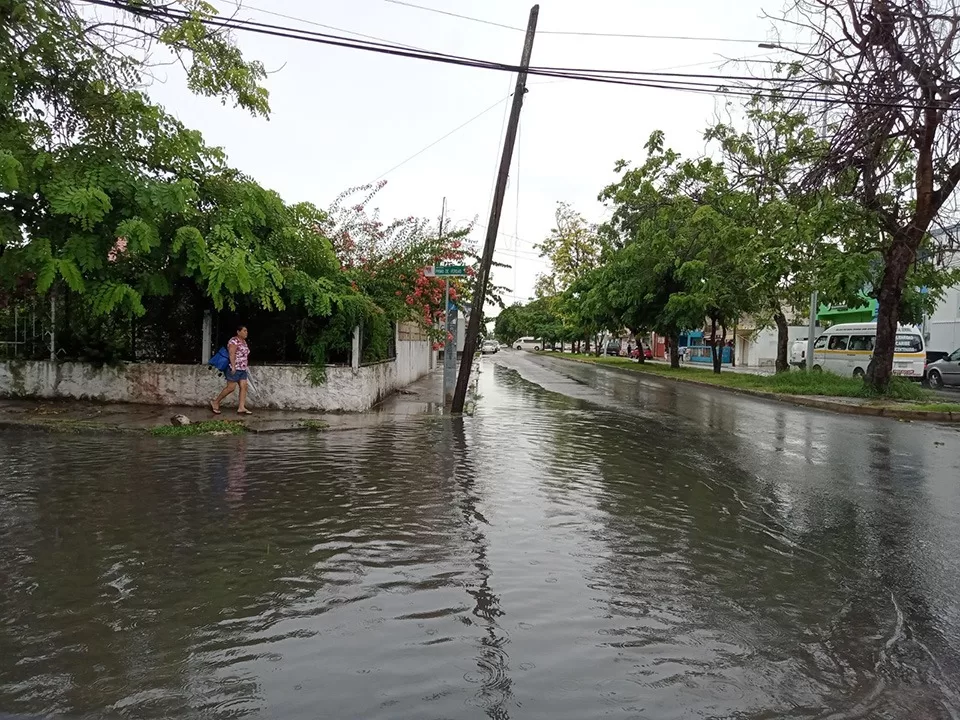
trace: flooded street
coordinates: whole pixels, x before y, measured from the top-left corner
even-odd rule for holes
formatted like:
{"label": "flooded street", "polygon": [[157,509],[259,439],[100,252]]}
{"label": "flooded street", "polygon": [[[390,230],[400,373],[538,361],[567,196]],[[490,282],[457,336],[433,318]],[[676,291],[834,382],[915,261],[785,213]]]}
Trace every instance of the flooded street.
{"label": "flooded street", "polygon": [[0,431],[0,717],[139,718],[587,719],[592,718],[960,718],[960,433],[946,426],[834,415],[509,351],[483,359],[477,415],[462,422],[435,416],[345,432],[183,439]]}

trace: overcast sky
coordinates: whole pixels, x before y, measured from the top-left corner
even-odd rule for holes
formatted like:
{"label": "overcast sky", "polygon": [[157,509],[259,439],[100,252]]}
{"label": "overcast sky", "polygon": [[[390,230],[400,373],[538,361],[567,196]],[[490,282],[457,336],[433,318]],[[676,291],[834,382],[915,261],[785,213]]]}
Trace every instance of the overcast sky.
{"label": "overcast sky", "polygon": [[[261,60],[272,73],[267,80],[272,113],[268,121],[190,94],[173,70],[148,90],[167,110],[226,150],[232,164],[291,201],[310,201],[324,208],[345,188],[372,181],[498,101],[505,101],[435,146],[384,176],[388,183],[376,201],[385,218],[413,215],[437,218],[445,195],[450,219],[486,225],[506,113],[515,78],[507,73],[445,65],[238,32],[237,41],[247,57]],[[570,202],[592,222],[605,218],[598,192],[615,177],[611,170],[616,159],[640,159],[650,131],[664,129],[669,145],[687,155],[703,151],[702,131],[722,101],[711,96],[656,89],[619,87],[533,77],[529,81],[495,257],[514,268],[496,271],[494,280],[513,289],[509,300],[527,300],[544,265],[532,245],[550,233],[556,201]],[[714,72],[723,58],[761,58],[774,56],[756,46],[773,35],[763,10],[780,11],[780,0],[677,0],[540,0],[539,30],[730,38],[746,42],[641,39],[539,34],[533,49],[533,65],[652,71],[679,68],[684,72]],[[253,0],[243,3],[239,18],[331,32],[306,23],[314,22],[426,49],[515,64],[519,62],[523,33],[378,0]],[[525,27],[530,5],[514,0],[413,0],[416,4],[518,27]],[[235,13],[236,6],[217,0],[223,13]],[[476,228],[473,238],[481,244],[484,230]],[[742,72],[743,67],[727,66],[725,72]],[[288,14],[295,20],[261,12]]]}

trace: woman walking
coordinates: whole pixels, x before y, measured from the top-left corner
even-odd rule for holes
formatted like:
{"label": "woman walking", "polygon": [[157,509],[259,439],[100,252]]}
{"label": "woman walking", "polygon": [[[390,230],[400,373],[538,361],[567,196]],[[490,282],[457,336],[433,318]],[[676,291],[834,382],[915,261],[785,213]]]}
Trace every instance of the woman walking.
{"label": "woman walking", "polygon": [[225,375],[227,382],[226,386],[217,397],[211,401],[211,407],[214,414],[221,414],[220,403],[232,394],[237,387],[239,387],[239,400],[237,413],[243,415],[253,415],[245,406],[248,387],[248,365],[249,349],[245,339],[249,336],[247,326],[241,325],[237,327],[236,334],[228,343],[229,367]]}

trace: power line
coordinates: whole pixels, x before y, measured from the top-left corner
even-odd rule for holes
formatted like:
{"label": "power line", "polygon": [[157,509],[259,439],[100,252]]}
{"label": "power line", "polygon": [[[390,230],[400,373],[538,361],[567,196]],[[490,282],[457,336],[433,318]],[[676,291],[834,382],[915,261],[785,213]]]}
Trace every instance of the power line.
{"label": "power line", "polygon": [[304,18],[273,11],[243,3],[239,1],[225,0],[231,4],[236,6],[238,10],[245,9],[264,14],[304,23],[310,25],[327,29],[346,34],[390,44],[405,48],[424,51],[423,48],[362,33],[325,24]]}
{"label": "power line", "polygon": [[512,93],[506,96],[439,138],[388,170],[380,174],[375,180],[380,179],[409,162],[481,117],[503,103],[512,96]]}
{"label": "power line", "polygon": [[418,5],[400,0],[385,0],[385,1],[396,5],[408,7],[466,20],[510,30],[524,32],[524,29],[518,27],[472,17],[434,8]]}
{"label": "power line", "polygon": [[[774,87],[737,85],[730,87],[717,83],[704,83],[679,78],[699,78],[704,76],[693,74],[659,75],[657,82],[652,82],[637,71],[571,70],[545,67],[529,69],[528,74],[609,84],[671,90],[730,97],[763,97],[820,104],[844,104],[849,102],[845,96],[820,92],[809,94],[802,89],[786,92]],[[450,55],[433,51],[410,50],[396,46],[357,40],[294,28],[288,28],[249,21],[229,20],[225,21],[218,18],[204,18],[201,22],[205,25],[227,29],[239,29],[261,34],[383,54],[431,61],[460,66],[511,72],[516,72],[520,68],[508,64]],[[172,8],[157,9],[131,5],[120,0],[85,0],[89,3],[126,11],[138,16],[184,20],[197,20],[193,16]],[[881,101],[857,100],[857,104],[864,107],[888,107],[904,109],[951,109],[941,104],[897,103]],[[746,76],[709,76],[719,80],[759,80]],[[768,78],[765,82],[779,82],[781,78]]]}
{"label": "power line", "polygon": [[[718,37],[688,36],[678,36],[651,34],[640,34],[600,32],[546,30],[538,30],[536,34],[541,35],[597,37],[680,41],[699,41],[758,44],[766,40]],[[488,20],[460,14],[399,0],[384,0],[389,3],[487,25],[518,32],[524,32],[523,28]]]}

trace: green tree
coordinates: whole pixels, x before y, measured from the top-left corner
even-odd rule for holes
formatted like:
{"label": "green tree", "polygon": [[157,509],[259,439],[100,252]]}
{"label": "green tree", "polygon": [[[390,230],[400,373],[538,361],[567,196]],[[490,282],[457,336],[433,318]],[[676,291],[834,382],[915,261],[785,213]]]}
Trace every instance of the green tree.
{"label": "green tree", "polygon": [[512,305],[502,309],[495,320],[495,324],[494,328],[496,336],[500,341],[512,346],[519,338],[524,336],[525,330],[523,314],[524,306],[518,302]]}
{"label": "green tree", "polygon": [[[267,92],[259,84],[265,75],[261,64],[244,60],[227,33],[209,30],[203,21],[217,13],[211,5],[195,0],[168,5],[144,1],[105,23],[68,1],[8,0],[0,13],[0,281],[9,286],[28,278],[38,294],[61,291],[75,294],[92,316],[143,314],[143,295],[170,292],[165,258],[182,252],[204,278],[216,303],[226,301],[225,292],[254,292],[266,306],[278,306],[281,277],[277,265],[243,247],[228,248],[236,229],[214,224],[205,238],[195,222],[210,204],[222,201],[213,185],[220,181],[234,181],[236,189],[257,192],[246,179],[228,177],[222,153],[205,146],[199,134],[188,130],[139,92],[149,70],[144,58],[153,43],[174,54],[186,70],[189,87],[198,94],[220,97],[255,114],[267,114]],[[241,205],[249,220],[263,208]]]}
{"label": "green tree", "polygon": [[778,329],[776,372],[788,372],[788,311],[801,314],[813,289],[825,304],[855,303],[869,276],[869,261],[866,255],[845,251],[866,231],[864,213],[847,197],[838,196],[833,188],[807,188],[801,183],[805,173],[822,157],[826,144],[810,124],[807,115],[775,102],[757,99],[747,105],[743,130],[720,122],[707,130],[707,140],[717,140],[732,187],[740,191],[739,222],[755,229],[744,250],[757,260],[751,266],[751,287],[758,300],[755,317],[760,325],[769,319]]}
{"label": "green tree", "polygon": [[[751,311],[755,298],[751,285],[751,271],[755,262],[749,250],[755,230],[741,223],[743,196],[731,188],[722,166],[709,158],[686,160],[663,146],[663,132],[654,132],[646,144],[647,158],[643,164],[630,170],[622,160],[615,169],[623,174],[619,182],[605,188],[600,198],[614,206],[609,228],[618,238],[601,280],[607,288],[608,302],[626,323],[649,327],[669,337],[675,350],[680,330],[700,326],[707,317],[713,329],[714,370],[720,372],[719,346],[725,339],[726,327],[743,313]],[[674,365],[679,364],[676,351],[670,353]],[[718,326],[723,333],[719,341],[715,334]]]}
{"label": "green tree", "polygon": [[555,226],[551,231],[549,237],[535,246],[542,257],[548,259],[551,269],[538,277],[535,289],[538,296],[543,297],[557,295],[563,292],[586,273],[598,266],[603,249],[603,243],[596,227],[589,225],[583,217],[568,204],[559,202],[555,212]]}
{"label": "green tree", "polygon": [[[796,0],[782,23],[793,36],[798,30],[813,41],[796,52],[796,61],[784,67],[788,92],[808,94],[813,81],[830,96],[831,104],[818,106],[811,114],[825,113],[832,131],[828,150],[806,178],[810,187],[833,183],[841,194],[851,193],[875,222],[875,229],[846,250],[879,256],[877,277],[872,291],[878,301],[877,343],[866,377],[877,390],[885,390],[892,376],[896,336],[904,295],[910,292],[910,275],[933,241],[929,232],[940,219],[960,180],[960,48],[955,1],[901,2],[894,0],[850,0],[841,4],[828,0]],[[930,288],[929,299],[937,298],[939,282]],[[940,276],[951,282],[955,275],[947,271]]]}

